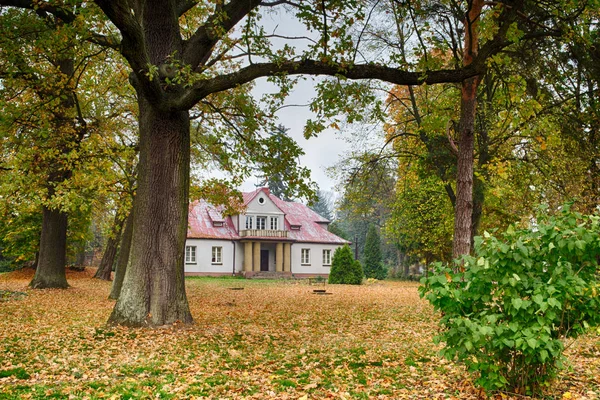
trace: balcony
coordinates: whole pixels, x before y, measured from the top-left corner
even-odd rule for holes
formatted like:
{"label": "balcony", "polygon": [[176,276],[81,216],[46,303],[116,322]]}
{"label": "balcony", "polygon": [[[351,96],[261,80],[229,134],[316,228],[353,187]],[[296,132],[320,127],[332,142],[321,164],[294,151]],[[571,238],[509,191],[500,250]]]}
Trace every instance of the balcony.
{"label": "balcony", "polygon": [[267,230],[249,229],[247,230],[240,230],[240,237],[263,237],[284,238],[288,238],[288,231],[282,230]]}

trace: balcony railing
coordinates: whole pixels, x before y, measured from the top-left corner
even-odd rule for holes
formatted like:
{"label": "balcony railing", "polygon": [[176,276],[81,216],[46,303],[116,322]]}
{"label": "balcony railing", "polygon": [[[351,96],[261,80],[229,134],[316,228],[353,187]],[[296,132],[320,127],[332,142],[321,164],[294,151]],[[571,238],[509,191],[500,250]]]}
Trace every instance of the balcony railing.
{"label": "balcony railing", "polygon": [[266,237],[287,238],[288,236],[288,231],[282,230],[267,230],[250,229],[246,230],[240,230],[240,237]]}

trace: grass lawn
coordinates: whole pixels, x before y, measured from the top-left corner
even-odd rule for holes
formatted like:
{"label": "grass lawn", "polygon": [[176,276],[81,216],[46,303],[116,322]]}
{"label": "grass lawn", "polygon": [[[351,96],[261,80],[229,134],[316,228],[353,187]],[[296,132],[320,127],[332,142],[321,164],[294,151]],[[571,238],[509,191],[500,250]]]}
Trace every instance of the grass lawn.
{"label": "grass lawn", "polygon": [[[27,288],[32,271],[19,271],[0,275],[0,291],[17,291],[27,293],[0,296],[0,399],[39,399],[238,398],[319,399],[325,398],[440,399],[476,399],[479,393],[464,369],[437,356],[438,346],[432,344],[437,317],[427,303],[418,297],[417,284],[393,282],[360,286],[311,286],[301,280],[290,282],[200,278],[187,280],[187,294],[196,324],[188,328],[147,330],[109,327],[105,324],[115,302],[107,300],[111,283],[91,279],[93,270],[69,273],[70,290],[31,290]],[[570,345],[567,351],[567,368],[549,390],[547,398],[597,399],[600,394],[600,336],[592,333]],[[325,287],[333,295],[314,295],[312,290]]]}

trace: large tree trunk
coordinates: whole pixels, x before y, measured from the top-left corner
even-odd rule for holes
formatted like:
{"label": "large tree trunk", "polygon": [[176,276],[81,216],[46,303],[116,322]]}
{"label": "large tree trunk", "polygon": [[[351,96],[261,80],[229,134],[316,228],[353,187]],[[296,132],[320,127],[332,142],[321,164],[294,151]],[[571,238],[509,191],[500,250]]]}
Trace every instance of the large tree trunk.
{"label": "large tree trunk", "polygon": [[130,252],[133,233],[133,210],[131,210],[125,222],[125,227],[121,239],[120,248],[115,271],[115,276],[109,297],[111,299],[118,299],[120,294],[129,259]]}
{"label": "large tree trunk", "polygon": [[[461,113],[459,125],[460,136],[458,156],[455,215],[453,249],[453,257],[455,258],[471,253],[471,236],[473,205],[473,177],[474,155],[474,135],[477,98],[477,89],[481,80],[478,75],[463,81],[461,91]],[[463,63],[466,66],[470,65],[477,54],[478,46],[478,30],[479,18],[483,5],[483,0],[474,0],[470,2],[465,21],[465,41]]]}
{"label": "large tree trunk", "polygon": [[[138,168],[138,182],[133,209],[134,218],[131,251],[120,294],[108,323],[132,326],[161,326],[176,323],[193,323],[185,291],[184,272],[184,252],[187,229],[190,157],[190,124],[188,111],[171,111],[164,100],[181,88],[174,87],[159,95],[147,88],[149,84],[132,79],[138,95],[140,138],[139,142],[140,152]],[[181,56],[183,50],[175,3],[156,0],[148,0],[135,12],[141,23],[143,37],[149,61],[163,71],[163,65],[171,57]],[[143,51],[139,49],[126,48],[135,37],[125,37],[124,41],[124,52]]]}
{"label": "large tree trunk", "polygon": [[105,280],[111,280],[111,274],[114,263],[124,221],[123,217],[117,212],[110,234],[108,238],[104,253],[99,266],[94,276],[94,278]]}
{"label": "large tree trunk", "polygon": [[187,112],[163,112],[155,109],[140,96],[140,155],[137,192],[134,202],[134,217],[132,245],[129,264],[126,271],[122,288],[109,322],[131,326],[161,326],[178,322],[191,323],[192,319],[185,292],[184,279],[184,250],[187,228],[189,180],[190,146],[189,116]]}
{"label": "large tree trunk", "polygon": [[46,207],[43,208],[42,228],[40,240],[39,258],[38,263],[34,277],[30,284],[32,288],[40,289],[49,288],[66,288],[69,286],[66,279],[65,265],[66,261],[67,214],[57,210],[51,210]]}

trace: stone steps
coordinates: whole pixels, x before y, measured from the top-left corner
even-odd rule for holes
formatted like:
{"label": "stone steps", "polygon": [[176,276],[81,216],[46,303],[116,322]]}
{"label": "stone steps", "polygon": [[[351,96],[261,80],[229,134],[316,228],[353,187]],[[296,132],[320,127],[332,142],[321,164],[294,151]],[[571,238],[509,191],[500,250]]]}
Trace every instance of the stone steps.
{"label": "stone steps", "polygon": [[245,277],[249,279],[292,279],[291,273],[287,272],[265,271],[261,271],[259,272],[248,272],[244,273]]}

